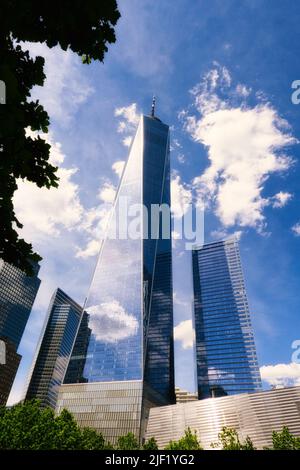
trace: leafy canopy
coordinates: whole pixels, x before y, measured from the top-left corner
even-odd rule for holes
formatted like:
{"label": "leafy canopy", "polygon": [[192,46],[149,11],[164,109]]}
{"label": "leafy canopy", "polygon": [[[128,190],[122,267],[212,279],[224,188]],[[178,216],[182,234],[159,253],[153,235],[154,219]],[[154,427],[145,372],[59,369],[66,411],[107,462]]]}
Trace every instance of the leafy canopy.
{"label": "leafy canopy", "polygon": [[167,450],[202,450],[201,444],[198,440],[196,431],[192,432],[190,428],[188,427],[185,431],[185,433],[183,437],[177,441],[170,441],[168,445],[164,448]]}
{"label": "leafy canopy", "polygon": [[239,436],[237,432],[234,428],[223,427],[221,432],[218,434],[219,441],[210,445],[214,448],[219,447],[223,450],[255,450],[251,439],[248,435],[243,443],[240,441]]}
{"label": "leafy canopy", "polygon": [[[32,450],[95,450],[114,449],[110,443],[105,441],[103,435],[90,428],[80,428],[69,411],[63,410],[60,415],[56,416],[51,408],[41,406],[37,399],[20,403],[10,408],[0,407],[0,449],[11,450],[23,449]],[[240,441],[237,431],[232,428],[224,427],[219,434],[219,442],[211,445],[215,448],[217,447],[226,450],[255,450],[251,439],[247,436],[244,442]],[[300,450],[300,438],[292,435],[287,427],[283,427],[282,431],[272,433],[273,446],[270,450]],[[133,433],[130,432],[124,436],[119,437],[115,450],[158,450],[157,441],[152,437],[141,446]],[[165,450],[203,450],[198,440],[196,432],[192,432],[188,427],[183,437],[177,441],[170,441]]]}
{"label": "leafy canopy", "polygon": [[300,437],[293,436],[290,432],[288,428],[289,427],[283,427],[282,431],[280,432],[273,431],[272,436],[273,450],[300,450]]}
{"label": "leafy canopy", "polygon": [[98,434],[95,430],[88,428],[80,429],[71,414],[67,410],[63,410],[59,416],[55,416],[54,412],[51,408],[41,407],[39,400],[33,400],[18,404],[10,408],[0,407],[0,449],[55,450],[93,450],[110,449],[111,445],[105,442],[102,434]]}
{"label": "leafy canopy", "polygon": [[39,187],[49,188],[58,186],[57,168],[49,162],[50,147],[43,138],[34,139],[26,133],[26,129],[48,133],[49,117],[39,102],[30,100],[31,89],[36,85],[43,86],[45,78],[44,69],[44,58],[39,56],[32,60],[27,50],[23,51],[18,42],[28,41],[45,43],[50,48],[58,45],[64,50],[69,49],[83,58],[83,62],[88,64],[93,60],[103,61],[108,45],[116,41],[114,28],[120,16],[116,0],[88,0],[81,2],[74,0],[43,2],[36,0],[2,0],[0,20],[0,78],[6,85],[6,104],[0,104],[0,258],[15,265],[29,274],[33,274],[33,263],[42,259],[34,252],[31,244],[19,237],[17,229],[23,228],[15,214],[13,204],[13,195],[17,188],[17,182],[19,178],[35,183]]}

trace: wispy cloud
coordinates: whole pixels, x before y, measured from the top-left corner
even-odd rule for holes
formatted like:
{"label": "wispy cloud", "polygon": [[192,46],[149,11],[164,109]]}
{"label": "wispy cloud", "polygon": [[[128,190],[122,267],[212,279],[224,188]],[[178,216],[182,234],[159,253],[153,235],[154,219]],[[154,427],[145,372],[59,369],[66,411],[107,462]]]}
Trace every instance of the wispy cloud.
{"label": "wispy cloud", "polygon": [[63,127],[68,126],[81,105],[95,92],[84,72],[84,66],[78,56],[69,50],[64,51],[57,46],[50,49],[45,44],[37,43],[30,43],[26,42],[21,44],[23,49],[29,50],[31,56],[34,57],[40,55],[45,58],[45,69],[46,79],[43,87],[34,87],[31,95],[33,99],[39,99],[51,118],[55,120]]}
{"label": "wispy cloud", "polygon": [[296,223],[294,226],[293,224],[292,231],[293,232],[295,236],[300,236],[300,222]]}
{"label": "wispy cloud", "polygon": [[140,113],[138,113],[137,108],[137,103],[133,103],[125,107],[115,108],[115,115],[119,120],[118,128],[118,132],[124,135],[122,142],[124,146],[129,147],[131,144],[133,136],[137,128],[139,121],[140,117]]}
{"label": "wispy cloud", "polygon": [[179,175],[180,174],[173,174],[171,181],[171,207],[174,218],[181,218],[185,214],[189,207],[192,202],[192,191],[187,184],[183,183]]}
{"label": "wispy cloud", "polygon": [[[172,72],[172,62],[170,53],[175,44],[178,35],[174,34],[171,40],[165,29],[161,27],[161,22],[159,18],[155,13],[155,9],[152,3],[150,8],[148,2],[141,2],[138,0],[131,0],[126,6],[122,7],[122,1],[120,4],[121,17],[118,23],[118,40],[117,47],[111,50],[111,55],[128,69],[132,71],[135,76],[139,76],[145,79],[151,79],[151,84],[155,81],[161,81],[165,75]],[[126,9],[126,14],[122,14],[123,8]]]}
{"label": "wispy cloud", "polygon": [[226,239],[230,237],[234,237],[240,240],[243,234],[243,231],[239,230],[238,230],[231,232],[222,228],[218,228],[220,229],[212,230],[210,234],[213,239],[218,240],[222,240]]}
{"label": "wispy cloud", "polygon": [[281,208],[285,206],[291,200],[293,196],[291,193],[281,191],[276,194],[275,194],[271,200],[272,202],[272,206],[275,208]]}
{"label": "wispy cloud", "polygon": [[[117,188],[107,177],[104,182],[100,187],[98,193],[98,198],[101,202],[99,205],[86,210],[85,211],[80,224],[77,228],[79,232],[82,232],[89,237],[83,247],[81,246],[77,247],[76,257],[85,259],[91,257],[96,256],[99,252],[111,212],[117,189]],[[112,169],[116,175],[120,178],[124,169],[125,161],[118,160],[112,164]]]}

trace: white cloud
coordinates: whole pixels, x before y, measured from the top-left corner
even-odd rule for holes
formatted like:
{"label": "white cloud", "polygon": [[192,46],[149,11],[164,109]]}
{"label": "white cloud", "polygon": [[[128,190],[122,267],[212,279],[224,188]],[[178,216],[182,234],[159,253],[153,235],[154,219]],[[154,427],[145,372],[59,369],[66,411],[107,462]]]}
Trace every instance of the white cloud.
{"label": "white cloud", "polygon": [[[57,173],[59,180],[59,187],[50,189],[37,187],[35,184],[27,181],[18,180],[18,188],[14,195],[13,201],[17,217],[24,226],[21,231],[22,235],[34,242],[40,239],[41,236],[52,236],[57,237],[60,233],[62,228],[70,230],[76,227],[80,223],[83,212],[83,208],[79,198],[79,187],[72,179],[77,170],[76,168],[68,168],[60,167]],[[50,155],[50,162],[56,165],[63,163],[65,157],[62,152],[60,144],[53,141],[51,134],[45,135],[41,134],[41,137],[45,139],[51,146]],[[29,133],[33,137],[37,134]]]}
{"label": "white cloud", "polygon": [[106,203],[110,203],[112,204],[115,198],[116,193],[116,189],[114,185],[109,181],[106,181],[100,189],[98,195],[99,199],[104,202]]}
{"label": "white cloud", "polygon": [[137,112],[137,105],[136,103],[132,103],[132,104],[125,107],[116,108],[115,112],[115,116],[120,117],[122,117],[124,120],[120,122],[118,131],[121,132],[125,132],[127,128],[128,124],[136,127],[138,125],[140,116]]}
{"label": "white cloud", "polygon": [[76,256],[78,258],[83,258],[83,259],[94,256],[98,254],[100,249],[101,243],[104,237],[107,226],[108,221],[111,213],[111,203],[105,203],[95,207],[94,207],[86,211],[85,212],[80,225],[78,228],[79,231],[84,232],[89,235],[89,239],[84,247],[77,247]]}
{"label": "white cloud", "polygon": [[[196,109],[202,114],[208,114],[226,107],[226,102],[216,94],[218,89],[224,90],[231,86],[231,76],[227,68],[220,66],[217,62],[213,62],[215,67],[206,73],[203,77],[202,81],[192,88],[191,93],[194,98]],[[180,117],[184,117],[184,112],[183,112]]]}
{"label": "white cloud", "polygon": [[192,320],[185,320],[178,324],[174,329],[174,339],[181,342],[182,348],[185,349],[189,349],[193,347],[194,341],[194,335],[195,335],[192,323]]}
{"label": "white cloud", "polygon": [[34,57],[40,55],[45,58],[45,67],[44,67],[46,78],[43,87],[35,87],[31,95],[33,99],[39,99],[51,118],[57,120],[63,126],[68,125],[79,108],[88,98],[94,91],[83,72],[84,68],[80,58],[74,53],[69,50],[64,51],[57,46],[50,49],[45,44],[37,43],[26,43],[21,44],[23,49],[29,50],[31,56]]}
{"label": "white cloud", "polygon": [[[94,256],[98,254],[100,249],[101,243],[105,235],[109,218],[111,214],[112,206],[115,199],[117,189],[111,181],[107,179],[98,190],[98,197],[102,203],[98,206],[91,208],[84,213],[79,229],[80,231],[84,231],[90,235],[90,238],[84,248],[80,247],[77,247],[76,257],[81,258],[86,258]],[[112,168],[119,178],[121,177],[125,163],[124,161],[118,160],[112,166]]]}
{"label": "white cloud", "polygon": [[140,119],[140,115],[137,111],[137,103],[133,103],[126,107],[115,108],[115,116],[121,119],[118,126],[118,133],[127,134],[123,137],[122,142],[124,146],[129,147],[131,144],[133,136],[137,128]]}
{"label": "white cloud", "polygon": [[113,163],[112,168],[113,170],[118,176],[120,178],[123,172],[124,167],[125,165],[125,161],[121,160],[120,160]]}
{"label": "white cloud", "polygon": [[281,191],[272,197],[272,206],[275,208],[281,208],[285,206],[292,198],[293,197],[291,193]]}
{"label": "white cloud", "polygon": [[126,147],[130,147],[132,142],[133,136],[126,136],[128,137],[124,137],[122,141],[123,145]]}
{"label": "white cloud", "polygon": [[276,386],[283,386],[300,385],[300,364],[291,362],[290,364],[280,364],[265,366],[261,366],[260,371],[262,380],[266,381],[269,385]]}
{"label": "white cloud", "polygon": [[93,239],[89,241],[84,249],[77,248],[76,257],[85,259],[86,258],[95,256],[99,253],[101,245],[101,240],[99,240]]}
{"label": "white cloud", "polygon": [[300,222],[296,223],[292,228],[292,230],[295,236],[300,236]]}
{"label": "white cloud", "polygon": [[189,207],[192,202],[192,192],[190,188],[186,185],[182,183],[179,175],[175,174],[171,181],[171,207],[174,218],[181,218],[187,211]]}
{"label": "white cloud", "polygon": [[127,338],[136,334],[139,325],[137,319],[132,315],[126,312],[123,306],[116,300],[111,301],[87,308],[87,312],[91,314],[89,325],[97,340],[113,343]]}
{"label": "white cloud", "polygon": [[[268,103],[260,104],[251,108],[246,106],[243,101],[239,106],[232,107],[230,103],[231,98],[237,99],[237,93],[230,90],[229,72],[224,73],[223,68],[219,67],[205,76],[202,82],[192,90],[196,108],[202,116],[198,117],[181,114],[185,122],[185,128],[195,141],[204,145],[207,149],[209,161],[209,165],[201,175],[195,178],[193,182],[197,189],[199,199],[204,200],[207,205],[211,205],[225,228],[237,224],[243,227],[250,226],[261,230],[266,222],[263,211],[266,206],[272,203],[272,198],[264,197],[263,192],[266,180],[273,174],[288,170],[292,164],[292,159],[284,153],[285,147],[297,141],[290,135],[288,123],[279,117],[278,113]],[[225,100],[218,95],[218,90],[222,89],[223,96],[226,88],[229,99]]]}
{"label": "white cloud", "polygon": [[[75,257],[84,259],[98,254],[105,231],[116,191],[115,186],[107,179],[99,189],[98,196],[102,203],[89,209],[84,208],[79,198],[79,187],[73,180],[73,176],[77,172],[77,168],[67,168],[60,166],[58,170],[59,182],[58,188],[39,188],[34,184],[27,181],[18,180],[18,189],[15,193],[13,201],[17,217],[24,226],[20,233],[27,239],[33,242],[40,251],[42,243],[44,251],[45,243],[49,244],[49,236],[57,238],[66,238],[66,231],[73,234],[70,238],[70,242],[75,248],[78,243],[77,238],[79,234],[85,238],[80,240],[81,246],[77,246]],[[65,156],[62,152],[60,143],[54,141],[50,133],[46,135],[40,134],[51,146],[50,153],[50,162],[56,165],[60,165],[64,163]],[[116,161],[112,169],[117,173],[121,171],[122,161]],[[33,138],[38,134],[28,131],[29,135]]]}

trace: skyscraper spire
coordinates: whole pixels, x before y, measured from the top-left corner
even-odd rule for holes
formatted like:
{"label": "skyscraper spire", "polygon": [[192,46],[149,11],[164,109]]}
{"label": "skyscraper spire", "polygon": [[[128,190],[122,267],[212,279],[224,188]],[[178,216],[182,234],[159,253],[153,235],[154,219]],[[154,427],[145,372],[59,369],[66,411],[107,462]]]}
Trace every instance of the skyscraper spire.
{"label": "skyscraper spire", "polygon": [[151,110],[151,117],[154,117],[155,116],[155,112],[156,98],[154,94],[153,96]]}

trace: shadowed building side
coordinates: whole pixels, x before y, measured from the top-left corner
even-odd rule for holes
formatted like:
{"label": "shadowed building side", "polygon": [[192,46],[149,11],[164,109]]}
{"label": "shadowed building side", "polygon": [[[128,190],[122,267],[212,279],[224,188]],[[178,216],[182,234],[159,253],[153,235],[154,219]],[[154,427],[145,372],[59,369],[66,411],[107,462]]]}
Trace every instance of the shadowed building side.
{"label": "shadowed building side", "polygon": [[28,276],[18,268],[0,259],[0,339],[4,342],[6,353],[5,364],[0,364],[0,405],[5,405],[9,396],[18,368],[21,358],[17,352],[39,288],[41,280],[38,277],[39,267],[38,263],[33,266],[34,270],[33,276]]}
{"label": "shadowed building side", "polygon": [[57,289],[53,295],[49,306],[48,313],[41,336],[31,371],[29,382],[25,399],[39,399],[44,406],[48,406],[55,408],[57,399],[58,387],[61,385],[66,372],[70,356],[82,314],[82,307],[80,306],[60,289]]}

